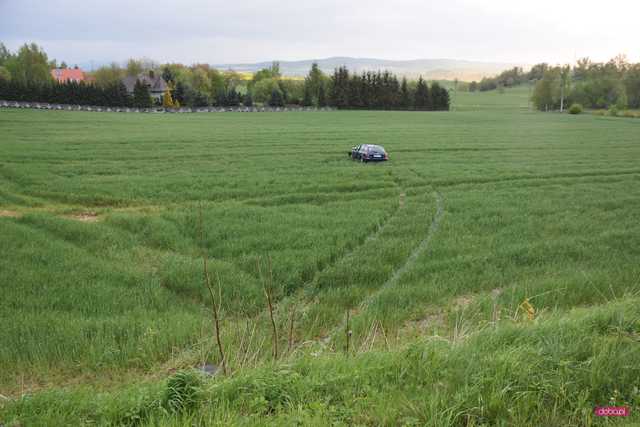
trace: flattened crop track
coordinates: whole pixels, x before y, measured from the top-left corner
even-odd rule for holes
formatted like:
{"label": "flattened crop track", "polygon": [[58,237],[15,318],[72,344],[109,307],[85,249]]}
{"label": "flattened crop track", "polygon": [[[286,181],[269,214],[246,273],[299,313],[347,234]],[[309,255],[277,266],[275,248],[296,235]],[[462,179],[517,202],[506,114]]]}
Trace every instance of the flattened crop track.
{"label": "flattened crop track", "polygon": [[394,176],[393,179],[394,184],[399,192],[397,204],[391,213],[382,219],[382,221],[378,222],[374,228],[363,240],[356,244],[350,249],[346,250],[332,262],[315,272],[314,276],[310,283],[315,283],[319,275],[328,269],[328,268],[337,264],[342,260],[350,257],[357,252],[357,251],[368,243],[378,238],[383,233],[385,228],[388,224],[398,213],[402,209],[404,209],[405,205],[406,193]]}
{"label": "flattened crop track", "polygon": [[[367,309],[372,302],[388,289],[396,285],[402,276],[415,265],[418,258],[429,248],[434,236],[438,230],[442,219],[444,215],[444,204],[442,195],[437,191],[434,190],[433,195],[436,202],[436,211],[425,237],[413,250],[407,258],[404,264],[394,271],[390,277],[375,291],[362,300],[358,307],[358,314]],[[324,342],[328,343],[335,334],[341,332],[345,328],[347,320],[345,316],[339,325],[325,338]]]}

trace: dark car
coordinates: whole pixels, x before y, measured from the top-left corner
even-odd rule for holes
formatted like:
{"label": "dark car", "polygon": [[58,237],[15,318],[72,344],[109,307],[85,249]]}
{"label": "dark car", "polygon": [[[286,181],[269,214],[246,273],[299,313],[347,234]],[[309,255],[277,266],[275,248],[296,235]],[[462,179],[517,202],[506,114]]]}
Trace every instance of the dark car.
{"label": "dark car", "polygon": [[360,160],[361,162],[376,161],[385,161],[389,159],[388,155],[384,148],[378,145],[367,144],[364,144],[353,147],[348,154],[349,157],[354,160]]}

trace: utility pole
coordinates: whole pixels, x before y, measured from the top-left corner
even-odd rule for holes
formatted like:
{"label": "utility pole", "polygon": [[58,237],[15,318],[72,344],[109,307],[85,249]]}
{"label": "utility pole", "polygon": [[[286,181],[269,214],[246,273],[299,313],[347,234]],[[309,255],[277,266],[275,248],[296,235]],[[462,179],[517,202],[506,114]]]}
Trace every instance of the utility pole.
{"label": "utility pole", "polygon": [[561,76],[561,99],[560,112],[562,113],[564,109],[564,90],[565,82],[564,75],[564,71],[563,69]]}
{"label": "utility pole", "polygon": [[458,84],[459,82],[457,76],[454,80],[454,106],[453,110],[456,111],[457,109],[457,96]]}
{"label": "utility pole", "polygon": [[568,81],[571,77],[571,67],[566,65],[561,68],[560,80],[561,78],[561,99],[560,112],[562,113],[564,110],[565,86],[567,85]]}

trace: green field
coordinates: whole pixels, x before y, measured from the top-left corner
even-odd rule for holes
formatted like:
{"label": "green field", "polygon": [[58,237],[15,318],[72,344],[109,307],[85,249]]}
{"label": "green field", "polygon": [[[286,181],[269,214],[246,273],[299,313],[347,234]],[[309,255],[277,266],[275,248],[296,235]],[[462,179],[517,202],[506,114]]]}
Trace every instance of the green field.
{"label": "green field", "polygon": [[[499,93],[459,93],[454,112],[357,112],[147,115],[133,114],[0,110],[0,425],[158,424],[165,425],[562,425],[614,424],[592,414],[594,406],[631,406],[630,424],[640,418],[640,121],[608,117],[529,112],[526,88]],[[203,282],[203,251],[221,301],[222,335],[229,373],[206,380],[189,370],[205,362],[220,364],[213,336],[210,295]],[[346,159],[347,149],[360,143],[382,144],[392,159],[385,164],[363,164]],[[263,286],[273,287],[279,355],[276,361]],[[346,354],[347,313],[352,334]],[[522,305],[526,299],[535,310],[529,315]]]}

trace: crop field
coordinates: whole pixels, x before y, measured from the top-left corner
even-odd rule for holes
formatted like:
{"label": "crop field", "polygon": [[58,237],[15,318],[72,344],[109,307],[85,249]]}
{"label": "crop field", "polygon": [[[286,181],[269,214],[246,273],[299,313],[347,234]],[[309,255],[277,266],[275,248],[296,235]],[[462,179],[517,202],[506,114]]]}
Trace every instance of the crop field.
{"label": "crop field", "polygon": [[[2,110],[0,118],[0,425],[203,425],[613,425],[612,421],[592,416],[594,406],[631,406],[632,414],[625,422],[640,422],[640,121],[611,117],[529,112],[527,88],[497,93],[459,93],[453,112],[403,112],[241,113],[164,115]],[[206,363],[221,365],[212,324],[212,300],[202,276],[205,257],[216,300],[220,302],[221,334],[227,371],[208,380],[191,369]],[[347,159],[347,150],[360,143],[381,144],[389,151],[390,162],[366,165]],[[273,297],[275,340],[264,289]]]}

